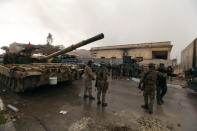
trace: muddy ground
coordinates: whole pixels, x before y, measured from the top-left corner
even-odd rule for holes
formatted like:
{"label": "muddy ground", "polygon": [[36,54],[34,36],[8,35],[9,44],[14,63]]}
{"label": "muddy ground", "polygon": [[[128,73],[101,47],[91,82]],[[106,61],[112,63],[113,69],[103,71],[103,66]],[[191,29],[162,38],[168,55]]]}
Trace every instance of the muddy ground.
{"label": "muddy ground", "polygon": [[[72,83],[60,84],[55,87],[44,86],[44,87],[24,93],[17,94],[1,88],[1,98],[4,100],[5,104],[11,104],[17,107],[20,111],[17,113],[11,113],[16,120],[14,123],[17,131],[81,131],[97,131],[132,131],[136,130],[149,131],[174,131],[178,130],[183,131],[196,131],[197,127],[196,123],[197,119],[197,94],[186,88],[183,89],[169,88],[165,99],[165,103],[161,106],[154,104],[154,111],[153,115],[150,115],[140,107],[143,103],[143,98],[142,93],[136,88],[138,84],[130,80],[110,80],[110,87],[107,95],[108,107],[104,108],[97,106],[96,101],[83,100],[83,80],[79,80]],[[66,111],[66,114],[60,114],[60,111]],[[95,89],[93,91],[94,97],[96,94]]]}

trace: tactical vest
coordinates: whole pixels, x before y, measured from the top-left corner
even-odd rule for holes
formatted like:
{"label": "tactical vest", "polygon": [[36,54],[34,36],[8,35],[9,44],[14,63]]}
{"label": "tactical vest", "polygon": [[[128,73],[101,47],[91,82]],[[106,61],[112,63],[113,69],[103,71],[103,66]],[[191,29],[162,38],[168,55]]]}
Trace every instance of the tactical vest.
{"label": "tactical vest", "polygon": [[144,82],[145,80],[145,85],[148,85],[152,86],[156,84],[157,76],[157,72],[155,71],[149,71],[144,75],[146,75],[145,79]]}
{"label": "tactical vest", "polygon": [[97,72],[97,79],[100,80],[107,80],[107,72],[105,68],[104,67],[100,67]]}

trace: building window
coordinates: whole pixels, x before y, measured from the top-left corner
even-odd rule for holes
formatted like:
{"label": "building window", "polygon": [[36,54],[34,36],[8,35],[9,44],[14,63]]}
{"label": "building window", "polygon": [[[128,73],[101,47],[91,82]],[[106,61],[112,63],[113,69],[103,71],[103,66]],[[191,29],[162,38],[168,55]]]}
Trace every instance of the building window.
{"label": "building window", "polygon": [[152,51],[152,59],[166,59],[164,60],[168,59],[168,52],[166,51]]}
{"label": "building window", "polygon": [[105,59],[105,57],[101,57],[101,59]]}
{"label": "building window", "polygon": [[116,59],[116,57],[111,57],[112,59]]}

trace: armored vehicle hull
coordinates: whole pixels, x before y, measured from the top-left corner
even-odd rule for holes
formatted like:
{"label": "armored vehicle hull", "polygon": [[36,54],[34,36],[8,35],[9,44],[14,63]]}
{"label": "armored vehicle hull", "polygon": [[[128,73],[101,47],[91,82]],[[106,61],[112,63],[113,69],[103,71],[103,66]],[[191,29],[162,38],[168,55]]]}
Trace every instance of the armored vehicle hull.
{"label": "armored vehicle hull", "polygon": [[70,81],[76,80],[80,78],[80,76],[82,69],[81,69],[76,65],[67,64],[53,63],[34,63],[30,64],[14,64],[0,65],[0,80],[4,87],[5,86],[16,92],[23,92],[30,89],[41,86],[42,85],[49,85],[50,83],[50,78],[57,78],[57,82],[61,82]]}

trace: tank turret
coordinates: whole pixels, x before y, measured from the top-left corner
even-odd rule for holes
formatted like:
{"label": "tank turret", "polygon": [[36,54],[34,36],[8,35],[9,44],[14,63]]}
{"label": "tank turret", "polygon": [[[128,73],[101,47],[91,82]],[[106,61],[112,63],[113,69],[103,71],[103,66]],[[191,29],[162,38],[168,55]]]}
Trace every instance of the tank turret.
{"label": "tank turret", "polygon": [[11,45],[9,51],[4,57],[4,64],[22,64],[39,63],[44,63],[48,61],[50,59],[55,57],[66,53],[74,50],[80,47],[84,46],[88,44],[104,38],[104,34],[102,33],[100,34],[95,36],[88,39],[82,41],[76,44],[70,46],[66,48],[51,54],[47,56],[43,56],[37,57],[33,56],[32,53],[33,51],[40,48],[41,46],[37,45],[31,46],[31,48],[28,47],[31,45],[26,44],[20,45],[15,43]]}
{"label": "tank turret", "polygon": [[74,50],[78,48],[86,45],[93,42],[104,38],[104,34],[102,33],[86,40],[84,40],[76,44],[70,46],[55,53],[49,55],[45,57],[44,58],[44,59],[48,59],[47,60],[52,58],[66,53]]}

